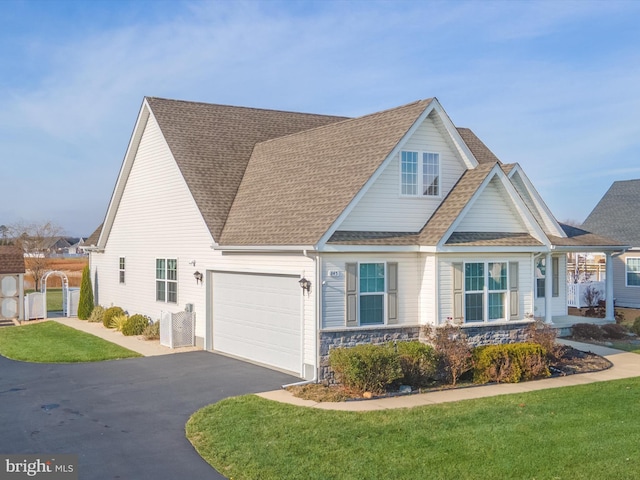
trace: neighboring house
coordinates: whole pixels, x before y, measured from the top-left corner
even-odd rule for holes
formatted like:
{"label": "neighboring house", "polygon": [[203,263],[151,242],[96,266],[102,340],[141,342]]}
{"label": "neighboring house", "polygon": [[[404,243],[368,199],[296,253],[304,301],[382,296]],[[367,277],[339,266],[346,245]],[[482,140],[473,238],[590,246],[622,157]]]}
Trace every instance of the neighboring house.
{"label": "neighboring house", "polygon": [[640,179],[614,182],[583,223],[583,228],[614,239],[632,247],[626,252],[613,258],[613,294],[617,306],[636,308],[640,308],[640,216],[638,212],[640,208]]}
{"label": "neighboring house", "polygon": [[205,348],[292,372],[306,379],[323,378],[330,346],[419,338],[422,326],[457,322],[478,342],[512,337],[537,316],[548,322],[567,321],[566,288],[566,252],[603,251],[609,255],[623,248],[616,242],[558,224],[519,164],[502,164],[471,130],[455,127],[435,97],[354,119],[149,98],[144,99],[100,233],[87,240],[95,291],[101,305],[114,305],[158,319],[161,312],[179,312],[189,303],[196,313],[196,342]]}
{"label": "neighboring house", "polygon": [[14,320],[22,320],[24,317],[23,313],[24,297],[24,284],[25,264],[23,252],[22,250],[13,246],[0,246],[0,326],[5,325],[12,325]]}

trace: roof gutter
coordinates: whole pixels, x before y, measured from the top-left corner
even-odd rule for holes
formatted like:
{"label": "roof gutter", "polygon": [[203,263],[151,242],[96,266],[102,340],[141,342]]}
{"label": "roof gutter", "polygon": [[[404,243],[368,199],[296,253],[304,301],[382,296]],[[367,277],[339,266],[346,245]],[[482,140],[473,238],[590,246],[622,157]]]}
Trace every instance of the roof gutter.
{"label": "roof gutter", "polygon": [[259,252],[298,252],[315,251],[315,246],[305,245],[226,245],[222,246],[217,244],[212,244],[211,249],[219,251],[240,252],[250,252],[254,253]]}

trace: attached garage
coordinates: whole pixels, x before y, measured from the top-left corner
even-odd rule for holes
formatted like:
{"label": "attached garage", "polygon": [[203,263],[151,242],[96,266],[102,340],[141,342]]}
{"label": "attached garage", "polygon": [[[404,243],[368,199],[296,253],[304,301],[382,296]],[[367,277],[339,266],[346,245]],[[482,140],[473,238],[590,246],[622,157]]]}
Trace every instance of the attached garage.
{"label": "attached garage", "polygon": [[232,272],[212,272],[212,344],[214,350],[294,373],[299,375],[302,369],[302,304],[301,291],[297,276]]}

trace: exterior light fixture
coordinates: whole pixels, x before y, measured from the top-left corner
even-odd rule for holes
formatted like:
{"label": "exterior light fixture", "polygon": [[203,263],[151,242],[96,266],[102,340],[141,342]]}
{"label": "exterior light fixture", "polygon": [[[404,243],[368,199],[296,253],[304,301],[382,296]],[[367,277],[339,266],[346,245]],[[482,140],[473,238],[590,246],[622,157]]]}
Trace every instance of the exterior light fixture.
{"label": "exterior light fixture", "polygon": [[201,272],[197,271],[193,274],[196,280],[197,284],[198,284],[202,283],[203,279],[203,275]]}
{"label": "exterior light fixture", "polygon": [[299,283],[301,287],[301,288],[309,294],[311,289],[311,281],[306,279],[305,277],[304,277],[299,280]]}

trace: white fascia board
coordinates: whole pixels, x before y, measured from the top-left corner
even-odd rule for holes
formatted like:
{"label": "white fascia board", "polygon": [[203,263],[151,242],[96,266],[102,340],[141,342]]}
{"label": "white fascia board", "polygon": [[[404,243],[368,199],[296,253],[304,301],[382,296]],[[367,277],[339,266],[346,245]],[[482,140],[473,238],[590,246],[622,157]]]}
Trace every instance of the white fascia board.
{"label": "white fascia board", "polygon": [[439,116],[448,133],[465,165],[468,169],[472,169],[478,166],[479,163],[466,144],[460,135],[457,129],[440,103],[435,97],[432,102],[433,109]]}
{"label": "white fascia board", "polygon": [[553,234],[560,237],[566,237],[566,234],[555,218],[555,217],[542,198],[522,168],[517,162],[509,173],[508,177],[510,178],[517,172],[524,183],[540,214],[545,218],[547,225],[556,230]]}
{"label": "white fascia board", "polygon": [[247,245],[245,246],[241,245],[237,246],[231,245],[224,245],[212,244],[211,247],[214,250],[223,252],[227,251],[232,252],[259,253],[268,252],[298,252],[303,251],[312,252],[316,252],[316,247],[311,245]]}
{"label": "white fascia board", "polygon": [[530,234],[545,245],[550,246],[550,241],[527,207],[524,202],[502,170],[499,164],[496,164],[489,173],[455,220],[439,241],[437,245],[438,248],[445,248],[445,242],[455,230],[477,199],[482,193],[489,183],[494,177],[498,177],[514,204],[518,212],[528,228]]}
{"label": "white fascia board", "polygon": [[416,245],[390,246],[391,245],[338,245],[328,244],[330,245],[325,245],[318,251],[324,253],[364,253],[362,252],[389,253],[407,252],[414,253],[420,251],[420,247]]}
{"label": "white fascia board", "polygon": [[321,237],[318,243],[319,247],[323,248],[328,241],[338,228],[359,202],[387,167],[392,160],[399,152],[410,137],[411,137],[434,108],[437,100],[434,98],[401,139],[357,194],[353,198],[343,211],[332,224],[325,234]]}
{"label": "white fascia board", "polygon": [[496,254],[494,255],[509,253],[545,253],[551,251],[548,247],[542,246],[497,246],[493,247],[483,246],[446,246],[446,245],[437,249],[436,253],[479,253]]}
{"label": "white fascia board", "polygon": [[96,246],[99,248],[104,248],[114,221],[134,160],[145,128],[150,114],[150,108],[145,97],[143,102],[126,151],[116,183],[111,197],[100,236]]}

